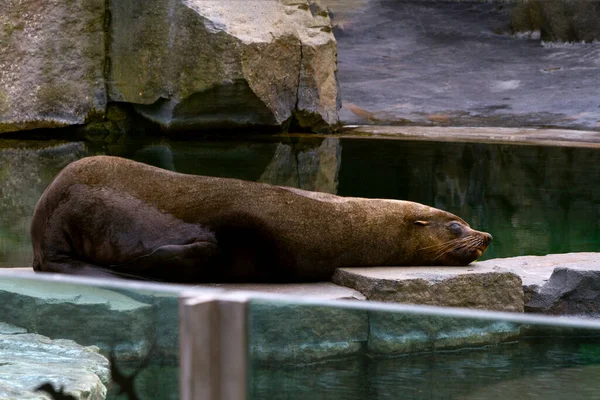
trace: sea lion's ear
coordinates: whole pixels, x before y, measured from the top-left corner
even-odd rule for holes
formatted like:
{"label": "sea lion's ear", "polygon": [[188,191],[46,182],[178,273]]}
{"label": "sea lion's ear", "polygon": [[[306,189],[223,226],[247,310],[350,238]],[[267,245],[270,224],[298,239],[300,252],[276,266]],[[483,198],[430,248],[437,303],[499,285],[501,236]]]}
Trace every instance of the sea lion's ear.
{"label": "sea lion's ear", "polygon": [[418,220],[414,222],[414,224],[424,226],[426,226],[430,224],[430,222],[426,221]]}

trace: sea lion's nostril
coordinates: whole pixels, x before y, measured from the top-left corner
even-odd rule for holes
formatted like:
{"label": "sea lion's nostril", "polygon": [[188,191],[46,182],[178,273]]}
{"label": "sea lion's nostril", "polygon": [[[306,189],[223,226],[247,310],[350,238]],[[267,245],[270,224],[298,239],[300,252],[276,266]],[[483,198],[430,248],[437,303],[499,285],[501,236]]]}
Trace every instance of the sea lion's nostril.
{"label": "sea lion's nostril", "polygon": [[486,236],[487,242],[488,244],[492,242],[493,240],[493,236],[491,234],[487,233],[486,235],[488,236]]}

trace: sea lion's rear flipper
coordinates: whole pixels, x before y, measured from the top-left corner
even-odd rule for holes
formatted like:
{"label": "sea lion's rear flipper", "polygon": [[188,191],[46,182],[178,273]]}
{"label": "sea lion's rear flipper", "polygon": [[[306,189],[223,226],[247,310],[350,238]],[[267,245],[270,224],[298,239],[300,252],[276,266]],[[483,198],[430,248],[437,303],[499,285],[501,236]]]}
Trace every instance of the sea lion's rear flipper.
{"label": "sea lion's rear flipper", "polygon": [[[191,281],[199,277],[208,275],[207,266],[215,262],[220,253],[220,248],[213,242],[203,241],[182,245],[165,245],[159,247],[147,255],[141,256],[129,262],[117,265],[113,265],[109,268],[118,275],[122,272],[133,275],[138,275],[163,280],[173,281],[174,276],[180,282]],[[167,274],[169,279],[165,279]]]}

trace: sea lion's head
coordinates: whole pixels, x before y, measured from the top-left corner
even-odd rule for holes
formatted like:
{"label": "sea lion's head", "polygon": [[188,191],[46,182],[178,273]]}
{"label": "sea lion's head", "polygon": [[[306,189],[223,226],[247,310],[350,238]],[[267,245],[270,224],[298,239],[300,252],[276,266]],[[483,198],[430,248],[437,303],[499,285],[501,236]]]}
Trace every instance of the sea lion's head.
{"label": "sea lion's head", "polygon": [[466,222],[456,215],[432,207],[422,206],[419,211],[411,214],[411,218],[404,223],[412,225],[410,243],[421,265],[440,265],[455,266],[466,265],[480,257],[493,239],[491,234],[472,229]]}

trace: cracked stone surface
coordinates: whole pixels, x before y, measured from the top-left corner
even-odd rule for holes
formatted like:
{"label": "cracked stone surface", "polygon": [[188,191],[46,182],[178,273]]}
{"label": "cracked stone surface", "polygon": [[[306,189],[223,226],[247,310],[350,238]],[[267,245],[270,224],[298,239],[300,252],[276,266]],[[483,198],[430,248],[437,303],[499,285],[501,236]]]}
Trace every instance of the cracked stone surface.
{"label": "cracked stone surface", "polygon": [[188,1],[150,0],[141,8],[136,0],[111,2],[111,36],[109,94],[111,100],[135,103],[139,112],[166,127],[179,128],[194,126],[244,125],[253,124],[271,125],[280,124],[296,113],[299,122],[314,126],[320,123],[332,124],[337,122],[337,48],[327,12],[318,8],[310,7],[306,1],[275,0],[243,2],[192,0]]}

